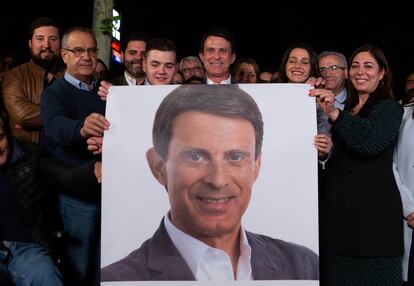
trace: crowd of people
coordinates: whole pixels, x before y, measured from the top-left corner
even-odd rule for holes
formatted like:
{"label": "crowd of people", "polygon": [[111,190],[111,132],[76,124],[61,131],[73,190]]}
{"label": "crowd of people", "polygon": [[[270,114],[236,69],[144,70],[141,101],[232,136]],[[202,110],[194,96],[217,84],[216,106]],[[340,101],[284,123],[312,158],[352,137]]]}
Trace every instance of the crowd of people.
{"label": "crowd of people", "polygon": [[[104,132],[110,128],[110,122],[104,117],[108,90],[111,85],[216,84],[272,83],[307,83],[312,85],[308,95],[315,98],[318,126],[314,141],[320,165],[320,285],[414,285],[414,252],[411,248],[414,223],[414,161],[410,138],[413,132],[414,72],[407,75],[405,90],[400,102],[395,99],[392,84],[392,73],[386,57],[380,47],[373,45],[358,46],[348,60],[338,51],[324,51],[318,55],[307,43],[294,43],[287,48],[277,72],[261,71],[253,58],[236,58],[235,37],[226,29],[216,28],[205,33],[200,42],[199,54],[187,56],[178,61],[175,43],[165,38],[148,39],[144,33],[129,33],[122,42],[123,73],[111,79],[106,64],[99,60],[96,38],[89,28],[72,27],[62,33],[55,22],[48,18],[38,18],[30,23],[28,37],[32,60],[11,68],[11,59],[3,59],[0,68],[1,99],[2,105],[0,127],[0,285],[100,285],[101,157]],[[59,247],[52,247],[58,239]]]}

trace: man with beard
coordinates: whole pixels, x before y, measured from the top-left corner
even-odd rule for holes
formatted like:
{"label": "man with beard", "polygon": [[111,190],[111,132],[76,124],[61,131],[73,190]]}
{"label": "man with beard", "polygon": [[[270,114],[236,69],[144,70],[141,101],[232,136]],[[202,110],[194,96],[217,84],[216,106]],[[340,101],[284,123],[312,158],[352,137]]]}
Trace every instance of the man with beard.
{"label": "man with beard", "polygon": [[18,66],[6,73],[4,77],[2,90],[3,94],[5,107],[10,116],[10,122],[13,135],[18,139],[22,141],[29,141],[38,143],[41,138],[42,125],[40,115],[40,100],[43,90],[49,86],[55,78],[62,77],[60,52],[61,42],[59,29],[55,21],[49,18],[42,17],[32,21],[29,26],[29,45],[32,59],[28,62]]}
{"label": "man with beard", "polygon": [[146,46],[148,39],[144,34],[140,33],[130,33],[127,37],[124,43],[122,51],[122,59],[125,69],[124,73],[120,76],[109,81],[115,85],[138,85],[144,82],[146,75],[143,69],[143,53],[145,52]]}

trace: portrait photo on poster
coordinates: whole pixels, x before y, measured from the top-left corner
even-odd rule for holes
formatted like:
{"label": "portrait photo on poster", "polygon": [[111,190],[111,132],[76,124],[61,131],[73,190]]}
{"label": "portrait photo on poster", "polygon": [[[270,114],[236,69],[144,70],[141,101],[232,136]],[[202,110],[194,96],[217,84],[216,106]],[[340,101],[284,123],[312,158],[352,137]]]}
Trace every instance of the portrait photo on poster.
{"label": "portrait photo on poster", "polygon": [[316,115],[315,100],[307,95],[311,86],[304,84],[252,84],[248,85],[183,85],[111,87],[107,98],[106,117],[110,123],[110,129],[105,134],[103,147],[101,285],[117,285],[121,281],[129,281],[127,285],[209,285],[213,281],[220,281],[220,285],[229,285],[240,281],[241,285],[319,285],[317,159],[313,139],[316,134]]}

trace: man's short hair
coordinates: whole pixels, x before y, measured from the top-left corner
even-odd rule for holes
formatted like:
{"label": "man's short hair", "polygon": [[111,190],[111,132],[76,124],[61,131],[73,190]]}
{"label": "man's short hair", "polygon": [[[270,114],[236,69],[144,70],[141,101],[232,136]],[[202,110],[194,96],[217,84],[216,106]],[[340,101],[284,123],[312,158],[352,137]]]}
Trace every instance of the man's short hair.
{"label": "man's short hair", "polygon": [[169,143],[172,137],[172,133],[174,120],[177,116],[185,112],[192,111],[201,112],[231,118],[237,118],[244,119],[251,123],[254,129],[256,141],[255,148],[255,155],[256,159],[261,153],[263,137],[263,124],[262,115],[254,99],[237,85],[182,85],[168,94],[161,103],[156,113],[153,126],[152,138],[155,151],[165,160],[167,159]]}
{"label": "man's short hair", "polygon": [[140,32],[132,32],[128,34],[127,35],[123,41],[122,40],[121,49],[124,53],[130,41],[142,41],[146,43],[148,43],[148,38],[144,33]]}
{"label": "man's short hair", "polygon": [[344,54],[340,53],[341,52],[331,51],[323,51],[323,52],[319,54],[318,59],[320,60],[322,58],[329,56],[335,56],[340,60],[342,67],[343,67],[347,70],[348,69],[347,60]]}
{"label": "man's short hair", "polygon": [[157,50],[167,52],[176,52],[176,47],[175,43],[168,39],[164,38],[155,38],[153,39],[152,39],[147,43],[145,52],[145,56],[152,50]]}
{"label": "man's short hair", "polygon": [[28,39],[31,40],[33,36],[35,30],[40,27],[51,26],[52,26],[58,29],[59,37],[60,35],[60,29],[56,22],[52,19],[47,17],[39,17],[30,22],[28,29]]}
{"label": "man's short hair", "polygon": [[95,44],[96,47],[97,43],[94,33],[91,29],[79,26],[75,26],[70,28],[65,31],[63,36],[62,39],[62,47],[65,48],[70,48],[68,45],[69,34],[76,32],[85,33],[91,35],[94,40]]}
{"label": "man's short hair", "polygon": [[214,28],[210,30],[205,34],[204,34],[200,42],[199,51],[199,52],[203,53],[204,51],[204,44],[208,37],[213,36],[224,38],[226,40],[231,43],[231,52],[233,55],[236,51],[236,48],[235,39],[232,33],[231,33],[227,30],[223,28]]}
{"label": "man's short hair", "polygon": [[203,66],[199,58],[194,56],[187,56],[183,58],[182,58],[179,64],[179,70],[182,70],[184,68],[184,64],[186,64],[188,62],[195,62],[199,67],[203,67]]}

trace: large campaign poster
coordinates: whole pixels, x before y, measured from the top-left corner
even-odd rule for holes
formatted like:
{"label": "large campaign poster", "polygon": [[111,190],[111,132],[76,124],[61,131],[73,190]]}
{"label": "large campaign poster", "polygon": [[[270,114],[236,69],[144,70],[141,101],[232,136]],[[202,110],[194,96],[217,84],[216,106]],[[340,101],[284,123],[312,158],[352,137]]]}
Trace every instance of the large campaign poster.
{"label": "large campaign poster", "polygon": [[[316,112],[315,99],[308,96],[310,86],[305,84],[245,84],[238,86],[252,96],[257,103],[263,116],[264,126],[264,134],[262,152],[262,164],[259,176],[253,187],[251,201],[242,221],[244,227],[251,232],[262,234],[305,246],[318,253],[318,199],[317,176],[317,153],[313,143],[316,132]],[[111,264],[123,258],[136,249],[146,240],[152,237],[169,209],[169,203],[166,191],[153,176],[148,166],[145,154],[152,145],[152,126],[155,113],[162,99],[178,86],[169,84],[168,86],[114,86],[110,88],[107,101],[106,117],[110,123],[110,129],[105,133],[103,151],[101,268]],[[101,282],[102,285],[216,285],[216,283],[173,281],[137,281],[133,282]],[[234,282],[241,285],[319,285],[319,281],[278,281],[258,281]],[[233,285],[233,283],[220,282],[220,285]]]}

